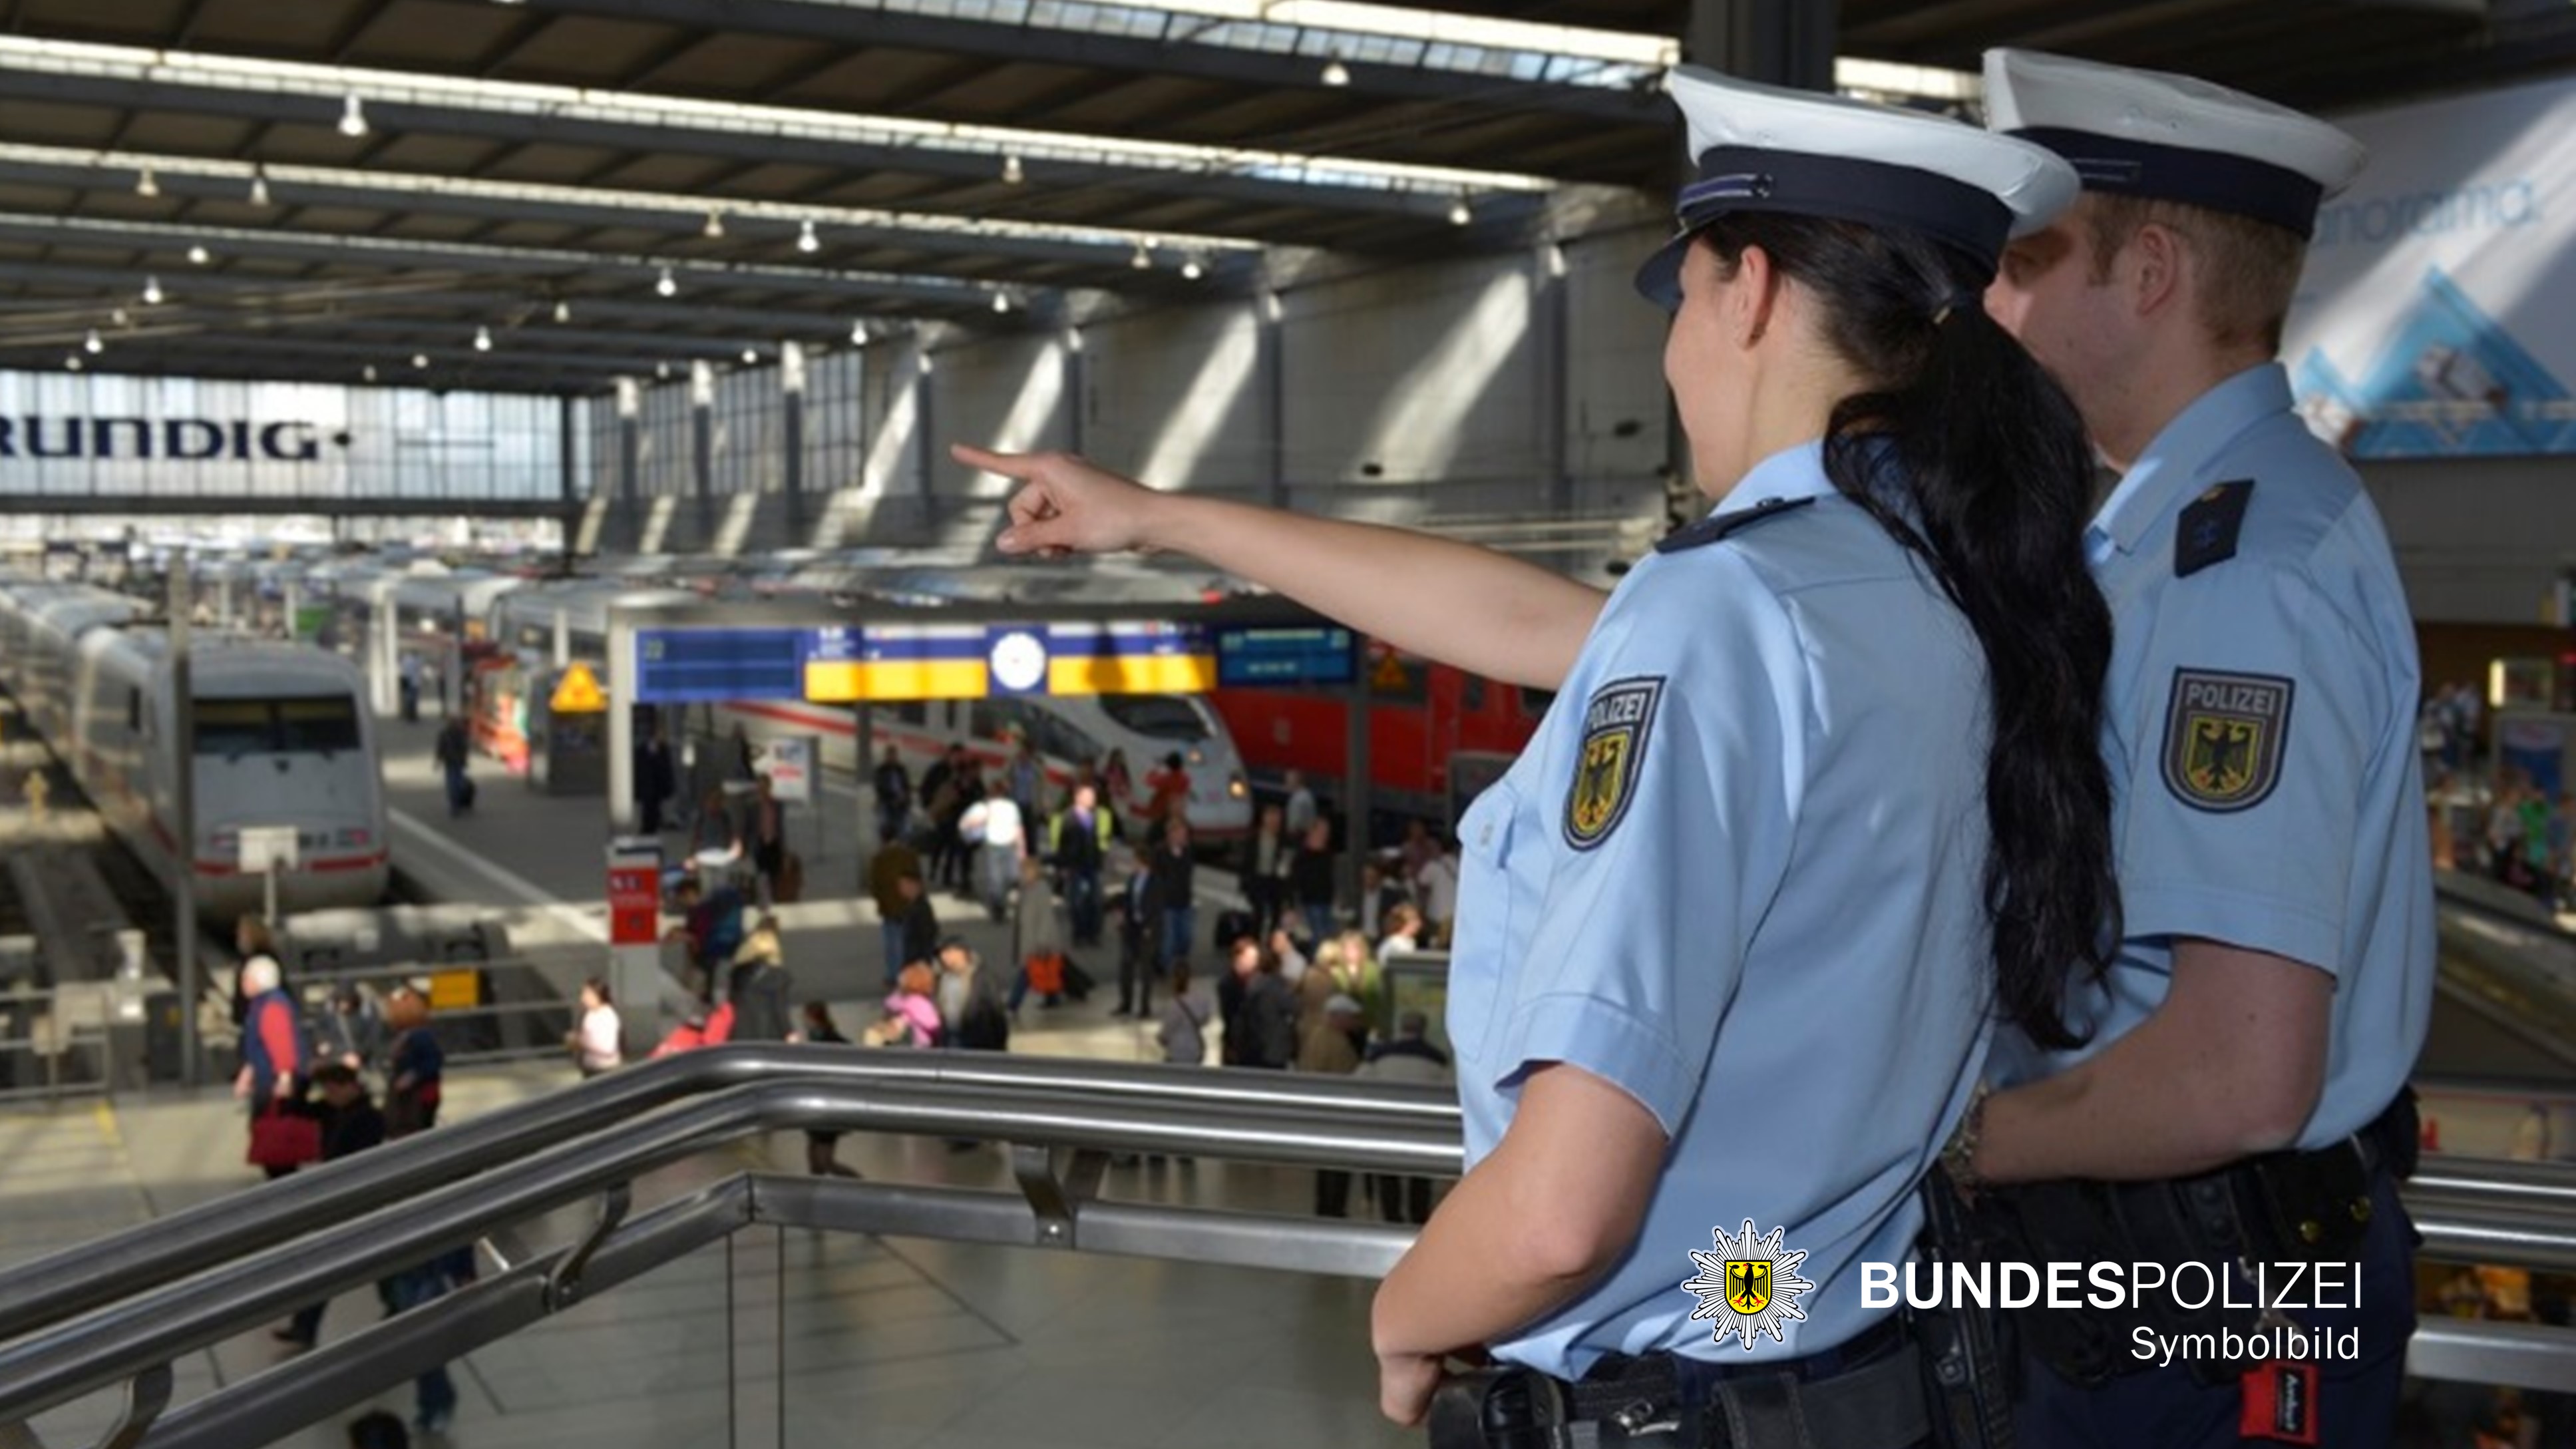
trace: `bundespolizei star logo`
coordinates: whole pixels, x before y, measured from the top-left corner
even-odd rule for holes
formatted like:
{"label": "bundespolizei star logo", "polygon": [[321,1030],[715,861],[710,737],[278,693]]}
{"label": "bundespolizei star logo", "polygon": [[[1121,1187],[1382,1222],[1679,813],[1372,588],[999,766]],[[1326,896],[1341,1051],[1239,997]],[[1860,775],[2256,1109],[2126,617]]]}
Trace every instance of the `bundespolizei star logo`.
{"label": "bundespolizei star logo", "polygon": [[1691,1314],[1693,1320],[1716,1320],[1712,1338],[1719,1344],[1739,1335],[1745,1350],[1752,1351],[1757,1332],[1785,1345],[1784,1323],[1807,1317],[1796,1301],[1817,1285],[1797,1275],[1808,1251],[1783,1249],[1784,1229],[1776,1228],[1766,1236],[1757,1234],[1753,1220],[1746,1219],[1740,1236],[1728,1234],[1722,1227],[1712,1228],[1716,1251],[1690,1251],[1699,1272],[1679,1285],[1702,1300]]}

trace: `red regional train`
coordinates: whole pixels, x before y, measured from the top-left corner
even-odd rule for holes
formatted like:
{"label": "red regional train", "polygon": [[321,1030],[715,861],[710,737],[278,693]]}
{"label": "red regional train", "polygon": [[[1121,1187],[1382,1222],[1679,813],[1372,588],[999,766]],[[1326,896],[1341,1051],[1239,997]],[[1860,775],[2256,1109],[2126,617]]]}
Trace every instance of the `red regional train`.
{"label": "red regional train", "polygon": [[[1369,742],[1374,838],[1400,836],[1403,821],[1419,818],[1454,833],[1456,818],[1474,796],[1503,773],[1526,745],[1553,697],[1548,691],[1503,684],[1396,650],[1382,641],[1370,640],[1362,667],[1369,684]],[[1348,761],[1347,728],[1348,692],[1237,688],[1217,690],[1207,697],[1232,734],[1250,780],[1269,798],[1283,793],[1285,772],[1297,769],[1321,801],[1339,802]]]}

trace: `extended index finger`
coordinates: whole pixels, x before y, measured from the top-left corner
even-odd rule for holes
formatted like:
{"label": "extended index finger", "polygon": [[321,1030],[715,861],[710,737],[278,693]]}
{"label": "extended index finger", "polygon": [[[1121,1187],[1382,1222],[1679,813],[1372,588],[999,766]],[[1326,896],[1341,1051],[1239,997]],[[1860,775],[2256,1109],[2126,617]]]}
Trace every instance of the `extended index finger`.
{"label": "extended index finger", "polygon": [[1033,476],[1035,469],[1035,455],[997,453],[963,443],[952,443],[950,451],[953,459],[963,465],[1025,481]]}

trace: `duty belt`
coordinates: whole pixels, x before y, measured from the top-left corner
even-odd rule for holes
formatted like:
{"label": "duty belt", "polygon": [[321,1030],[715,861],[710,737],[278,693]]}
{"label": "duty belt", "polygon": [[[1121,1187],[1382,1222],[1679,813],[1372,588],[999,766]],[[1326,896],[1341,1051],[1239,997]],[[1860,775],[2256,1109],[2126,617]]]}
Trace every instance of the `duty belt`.
{"label": "duty belt", "polygon": [[1802,1449],[1813,1444],[1845,1449],[1910,1449],[1931,1433],[1919,1354],[1908,1330],[1891,1318],[1841,1348],[1787,1363],[1718,1368],[1679,1364],[1670,1353],[1610,1360],[1580,1381],[1568,1382],[1527,1369],[1503,1368],[1451,1378],[1435,1395],[1429,1421],[1430,1449],[1616,1449],[1627,1444],[1665,1449]]}

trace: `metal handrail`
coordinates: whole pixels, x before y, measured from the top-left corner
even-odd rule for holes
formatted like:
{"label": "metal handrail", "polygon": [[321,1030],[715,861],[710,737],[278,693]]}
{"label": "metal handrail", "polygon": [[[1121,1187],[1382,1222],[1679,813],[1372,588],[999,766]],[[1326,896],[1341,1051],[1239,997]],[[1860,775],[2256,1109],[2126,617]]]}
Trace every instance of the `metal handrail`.
{"label": "metal handrail", "polygon": [[[1210,1210],[1087,1202],[1110,1151],[1157,1151],[1407,1174],[1454,1174],[1462,1166],[1456,1103],[1444,1089],[1223,1070],[762,1044],[708,1049],[619,1073],[337,1163],[0,1274],[0,1425],[119,1381],[151,1382],[176,1356],[550,1210],[599,1196],[608,1204],[594,1240],[553,1254],[533,1313],[569,1306],[585,1264],[663,1216],[622,1223],[626,1187],[636,1176],[754,1133],[780,1129],[867,1130],[1007,1139],[1026,1197],[874,1183],[826,1184],[754,1176],[773,1209],[721,1216],[723,1232],[755,1220],[1179,1256],[1346,1273],[1382,1272],[1410,1239],[1408,1230]],[[2551,1164],[2440,1164],[2409,1196],[2431,1248],[2481,1261],[2576,1269],[2576,1227],[2566,1201],[2575,1174]],[[2576,1376],[2565,1338],[2512,1344],[2530,1373]],[[2496,1346],[2480,1324],[2425,1343],[2463,1363]],[[415,1348],[462,1351],[455,1336]]]}
{"label": "metal handrail", "polygon": [[1407,1170],[1451,1174],[1461,1171],[1457,1101],[1449,1090],[1328,1077],[969,1053],[743,1044],[687,1052],[625,1069],[401,1142],[399,1151],[377,1151],[301,1171],[283,1181],[187,1209],[149,1224],[0,1272],[0,1340],[8,1340],[198,1270],[297,1237],[319,1223],[335,1223],[525,1158],[583,1131],[611,1127],[681,1098],[790,1076],[852,1085],[915,1084],[1307,1113],[1317,1130],[1394,1119],[1431,1123],[1447,1136],[1443,1163]]}

